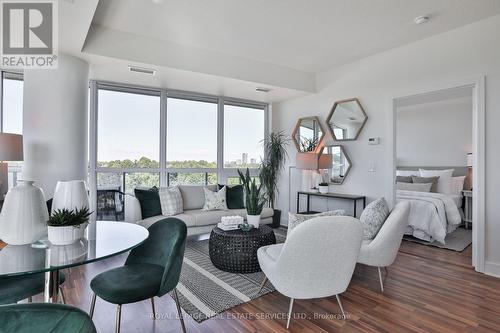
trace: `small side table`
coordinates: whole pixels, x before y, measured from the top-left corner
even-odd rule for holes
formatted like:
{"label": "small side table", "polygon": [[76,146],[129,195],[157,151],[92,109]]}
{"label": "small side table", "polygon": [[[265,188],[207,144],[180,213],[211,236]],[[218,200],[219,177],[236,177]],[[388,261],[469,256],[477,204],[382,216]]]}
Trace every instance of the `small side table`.
{"label": "small side table", "polygon": [[473,208],[472,210],[473,200],[473,195],[471,190],[463,190],[462,193],[464,197],[464,203],[463,207],[464,213],[464,218],[465,228],[468,229],[468,226],[470,222],[472,225],[472,214]]}

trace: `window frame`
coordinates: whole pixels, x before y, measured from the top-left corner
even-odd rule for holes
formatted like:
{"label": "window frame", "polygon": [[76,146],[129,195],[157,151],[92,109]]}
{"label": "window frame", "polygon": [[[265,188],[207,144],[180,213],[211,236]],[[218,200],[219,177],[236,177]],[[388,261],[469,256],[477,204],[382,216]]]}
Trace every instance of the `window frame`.
{"label": "window frame", "polygon": [[[264,138],[268,138],[269,128],[269,104],[261,102],[229,97],[171,89],[149,87],[105,81],[90,80],[89,129],[89,179],[92,203],[96,202],[97,184],[97,173],[160,173],[160,186],[168,186],[168,173],[216,173],[218,184],[226,184],[228,177],[238,177],[237,168],[224,168],[224,106],[229,105],[261,109],[264,113]],[[160,96],[160,107],[159,164],[159,168],[113,168],[97,166],[98,126],[98,94],[100,89],[111,90],[120,92]],[[217,103],[217,168],[167,168],[167,112],[167,98],[173,98],[212,103]],[[258,169],[250,169],[251,176],[258,176]],[[268,152],[264,151],[264,156]]]}
{"label": "window frame", "polygon": [[9,79],[13,80],[24,81],[24,76],[22,72],[18,71],[13,71],[1,70],[0,68],[0,132],[3,133],[4,118],[3,101],[3,90],[4,79]]}

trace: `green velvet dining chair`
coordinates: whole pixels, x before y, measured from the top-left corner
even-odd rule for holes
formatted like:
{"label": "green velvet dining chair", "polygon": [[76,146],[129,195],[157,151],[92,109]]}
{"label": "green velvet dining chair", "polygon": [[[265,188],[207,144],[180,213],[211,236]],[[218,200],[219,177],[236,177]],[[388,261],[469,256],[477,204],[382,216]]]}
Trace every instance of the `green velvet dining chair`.
{"label": "green velvet dining chair", "polygon": [[[44,273],[34,273],[34,274],[14,276],[0,277],[0,304],[10,304],[15,303],[28,298],[28,303],[32,303],[32,296],[39,294],[44,292],[45,280]],[[62,287],[61,286],[65,280],[65,275],[60,271],[59,280],[59,293],[61,296],[62,303],[65,303],[65,299]]]}
{"label": "green velvet dining chair", "polygon": [[124,265],[99,274],[91,281],[90,286],[94,293],[92,299],[90,315],[92,319],[97,295],[104,300],[117,305],[116,324],[115,332],[120,333],[121,305],[151,299],[153,318],[156,317],[154,302],[154,296],[160,297],[172,291],[176,304],[183,332],[186,331],[176,289],[180,275],[183,261],[187,230],[185,223],[177,218],[166,218],[155,223],[148,228],[149,236],[145,242],[131,251]]}
{"label": "green velvet dining chair", "polygon": [[0,305],[0,332],[5,333],[79,333],[97,333],[96,329],[91,319],[84,311],[68,305],[45,303],[34,303],[30,304]]}

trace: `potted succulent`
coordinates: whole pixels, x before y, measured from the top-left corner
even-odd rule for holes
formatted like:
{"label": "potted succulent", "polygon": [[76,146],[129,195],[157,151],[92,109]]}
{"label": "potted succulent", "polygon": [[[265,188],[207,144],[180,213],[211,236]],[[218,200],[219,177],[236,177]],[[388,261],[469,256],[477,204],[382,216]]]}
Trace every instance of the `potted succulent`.
{"label": "potted succulent", "polygon": [[280,226],[281,210],[275,209],[276,199],[278,192],[278,184],[280,173],[284,170],[285,162],[288,156],[286,147],[290,142],[290,138],[282,131],[275,133],[272,131],[264,142],[267,154],[266,160],[261,162],[259,174],[261,182],[265,189],[265,193],[266,199],[270,207],[274,210],[272,227],[276,228]]}
{"label": "potted succulent", "polygon": [[245,175],[239,169],[238,171],[239,177],[244,187],[246,198],[247,222],[252,225],[256,228],[258,228],[260,223],[260,215],[266,201],[261,192],[262,184],[256,185],[255,178],[251,179],[249,170],[247,167]]}
{"label": "potted succulent", "polygon": [[322,182],[318,184],[319,193],[325,194],[328,193],[329,189],[329,187],[328,183],[324,182]]}
{"label": "potted succulent", "polygon": [[73,210],[66,209],[66,208],[55,210],[47,222],[48,228],[48,240],[54,245],[69,245],[84,237],[84,232],[89,220],[90,215],[92,214],[87,207],[83,207],[80,209],[76,208]]}

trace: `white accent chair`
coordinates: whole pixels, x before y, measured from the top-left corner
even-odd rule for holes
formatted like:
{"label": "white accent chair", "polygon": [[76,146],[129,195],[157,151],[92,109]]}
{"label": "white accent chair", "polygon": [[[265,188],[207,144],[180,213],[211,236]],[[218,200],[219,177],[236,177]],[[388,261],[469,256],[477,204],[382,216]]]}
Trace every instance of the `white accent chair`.
{"label": "white accent chair", "polygon": [[400,247],[404,233],[408,224],[408,219],[410,208],[410,203],[407,201],[403,201],[396,204],[396,205],[373,240],[363,240],[359,254],[358,263],[377,267],[380,283],[381,291],[384,292],[383,279],[382,281],[381,267],[385,268],[393,263],[396,257]]}
{"label": "white accent chair", "polygon": [[288,315],[287,328],[289,328],[294,299],[312,299],[334,296],[335,294],[344,319],[345,315],[340,300],[339,295],[347,289],[353,274],[359,253],[362,237],[362,227],[360,221],[354,218],[345,216],[330,216],[313,218],[297,226],[288,236],[285,243],[261,247],[257,251],[259,263],[266,277],[262,283],[262,288],[268,279],[279,292],[286,296],[291,298]]}

